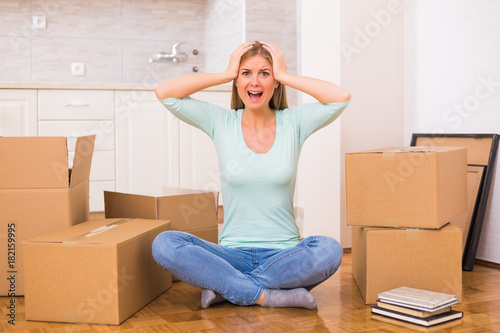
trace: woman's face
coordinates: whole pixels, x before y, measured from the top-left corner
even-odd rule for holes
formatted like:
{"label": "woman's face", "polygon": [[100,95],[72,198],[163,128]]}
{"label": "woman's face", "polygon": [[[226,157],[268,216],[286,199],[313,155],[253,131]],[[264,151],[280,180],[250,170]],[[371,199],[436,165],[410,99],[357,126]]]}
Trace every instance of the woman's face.
{"label": "woman's face", "polygon": [[273,95],[274,89],[278,86],[278,82],[274,78],[271,64],[268,60],[260,55],[255,55],[244,62],[240,65],[238,76],[236,80],[236,85],[239,96],[245,105],[245,108],[256,110],[269,108],[269,102]]}

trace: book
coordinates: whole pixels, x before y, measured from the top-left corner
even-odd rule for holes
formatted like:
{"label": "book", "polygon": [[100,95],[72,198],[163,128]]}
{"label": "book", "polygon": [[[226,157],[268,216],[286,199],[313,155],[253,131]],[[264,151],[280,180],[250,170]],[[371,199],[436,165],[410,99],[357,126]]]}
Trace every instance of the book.
{"label": "book", "polygon": [[379,294],[378,296],[380,301],[387,303],[404,306],[421,309],[421,310],[426,311],[432,310],[441,307],[449,306],[458,303],[457,296],[448,294],[407,287],[399,287]]}
{"label": "book", "polygon": [[371,313],[371,318],[386,323],[403,328],[404,328],[403,332],[421,332],[425,333],[436,332],[442,332],[449,329],[463,324],[461,319],[453,320],[446,322],[441,323],[437,325],[429,327],[425,326],[418,325],[413,323],[400,320],[373,313]]}
{"label": "book", "polygon": [[[458,303],[458,300],[451,301],[449,302],[434,308],[423,307],[415,305],[404,303],[389,300],[385,300],[383,303],[399,306],[407,307],[418,311],[424,311],[428,312],[437,311],[447,307],[449,307],[453,305]],[[378,300],[380,301],[382,302],[382,300]]]}
{"label": "book", "polygon": [[419,325],[428,327],[454,320],[459,319],[463,317],[463,313],[461,311],[451,310],[447,312],[423,318],[422,317],[414,316],[399,312],[375,306],[372,309],[372,313],[408,322]]}
{"label": "book", "polygon": [[377,303],[377,307],[395,311],[399,312],[418,317],[425,318],[431,316],[436,315],[447,312],[452,310],[451,306],[446,306],[437,308],[431,311],[414,309],[409,307],[396,305],[379,301]]}

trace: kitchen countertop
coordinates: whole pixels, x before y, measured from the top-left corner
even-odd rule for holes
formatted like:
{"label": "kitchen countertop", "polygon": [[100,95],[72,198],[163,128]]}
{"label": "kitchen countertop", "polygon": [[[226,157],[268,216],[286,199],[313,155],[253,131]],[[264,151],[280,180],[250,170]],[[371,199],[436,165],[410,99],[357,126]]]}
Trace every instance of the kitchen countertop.
{"label": "kitchen countertop", "polygon": [[[4,81],[0,81],[0,89],[67,89],[90,90],[153,90],[156,84],[152,83],[121,83],[119,82],[115,83],[109,82],[111,83],[73,82],[26,82]],[[231,83],[221,85],[204,89],[206,91],[231,91]]]}

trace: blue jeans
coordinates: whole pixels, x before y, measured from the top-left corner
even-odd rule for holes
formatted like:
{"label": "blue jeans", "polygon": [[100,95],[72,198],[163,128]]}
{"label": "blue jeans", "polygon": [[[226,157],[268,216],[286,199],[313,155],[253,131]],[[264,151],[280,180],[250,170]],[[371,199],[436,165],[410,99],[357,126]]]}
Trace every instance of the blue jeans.
{"label": "blue jeans", "polygon": [[167,231],[158,235],[154,241],[152,247],[154,259],[164,268],[181,280],[193,286],[212,290],[223,296],[226,300],[239,305],[251,305],[256,303],[264,289],[290,289],[302,287],[310,290],[333,275],[340,266],[343,250],[339,243],[332,238],[325,236],[312,236],[303,240],[297,245],[287,249],[259,248],[249,247],[229,248],[209,242],[187,233],[178,231]]}

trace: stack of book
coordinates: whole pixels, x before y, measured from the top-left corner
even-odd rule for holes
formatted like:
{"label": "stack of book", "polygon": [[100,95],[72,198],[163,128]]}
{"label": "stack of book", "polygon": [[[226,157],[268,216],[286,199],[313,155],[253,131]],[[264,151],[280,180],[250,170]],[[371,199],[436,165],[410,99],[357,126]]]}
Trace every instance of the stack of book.
{"label": "stack of book", "polygon": [[453,295],[412,288],[406,287],[400,287],[392,290],[380,293],[378,297],[377,305],[372,307],[372,313],[424,326],[431,326],[457,319],[462,318],[463,313],[452,309],[452,305],[457,304],[457,297]]}

